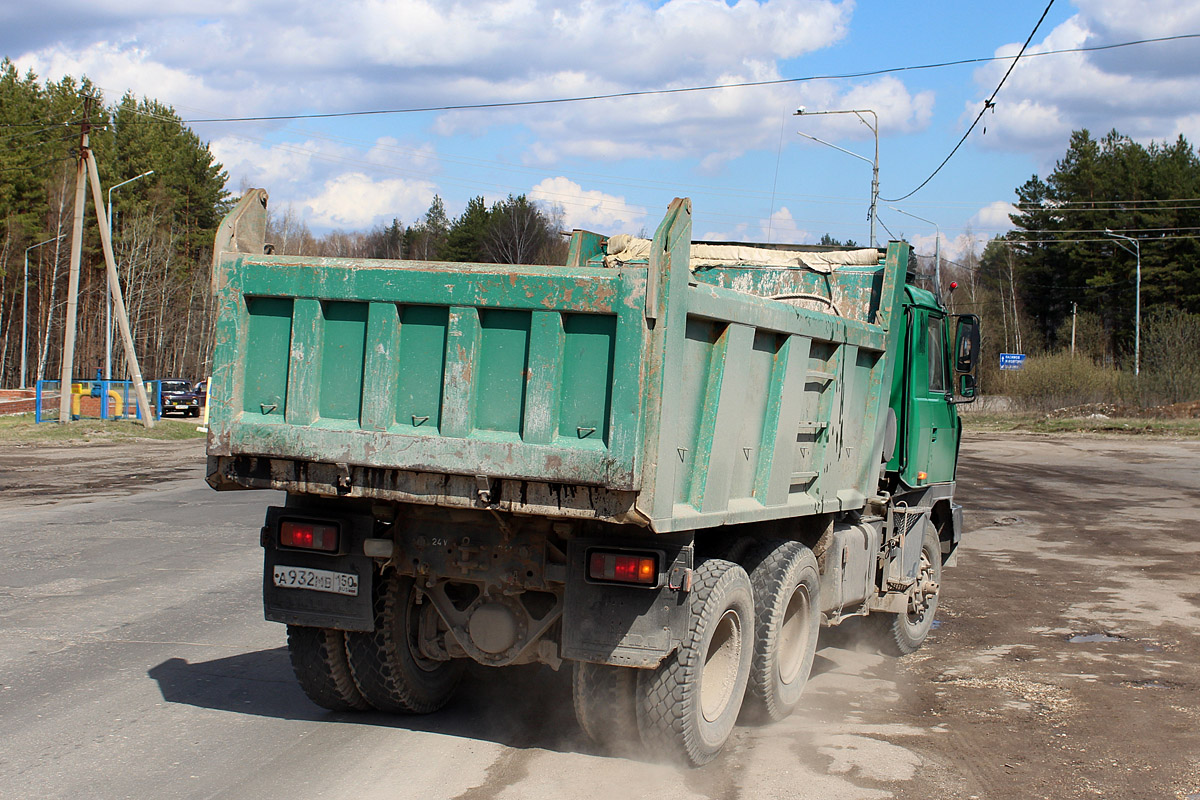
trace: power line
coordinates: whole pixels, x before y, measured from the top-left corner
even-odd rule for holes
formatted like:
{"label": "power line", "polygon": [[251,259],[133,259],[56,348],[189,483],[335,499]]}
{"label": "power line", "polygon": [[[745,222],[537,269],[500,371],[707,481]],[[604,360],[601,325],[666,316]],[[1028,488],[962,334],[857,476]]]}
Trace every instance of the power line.
{"label": "power line", "polygon": [[[1200,197],[1190,197],[1188,198],[1164,198],[1160,199],[1122,200],[1118,199],[1108,200],[1060,201],[1054,201],[1056,205],[1046,205],[1039,203],[1014,203],[1013,206],[1019,209],[1038,210],[1054,213],[1061,210],[1076,210],[1067,207],[1089,205],[1093,206],[1100,205],[1111,205],[1115,204],[1130,205],[1149,203],[1163,203],[1170,202],[1175,203],[1200,202]],[[1104,210],[1102,209],[1085,209],[1078,210]]]}
{"label": "power line", "polygon": [[0,168],[0,173],[20,171],[32,171],[50,165],[63,162],[74,161],[74,157],[60,157],[43,162],[38,164],[17,166],[4,168]]}
{"label": "power line", "polygon": [[945,158],[923,182],[910,192],[898,198],[880,198],[887,202],[900,202],[910,197],[929,183],[941,170],[955,154],[973,131],[988,109],[994,108],[994,101],[998,93],[1021,58],[1056,0],[1050,0],[1036,24],[990,97],[985,102],[978,115],[959,141]]}
{"label": "power line", "polygon": [[[1029,244],[1054,244],[1100,242],[1112,242],[1111,237],[1061,239],[1038,239],[1034,240],[1024,239],[1004,239],[998,237],[990,240],[1012,246],[1019,246]],[[1146,237],[1138,239],[1142,243],[1172,240],[1191,240],[1200,239],[1200,235],[1166,235],[1162,236]]]}
{"label": "power line", "polygon": [[1200,38],[1200,32],[1120,42],[1102,45],[1068,48],[1025,54],[1025,46],[1017,56],[998,56],[973,58],[842,73],[821,74],[792,78],[624,92],[531,100],[382,109],[375,109],[320,113],[201,118],[182,120],[185,124],[279,121],[473,110],[497,109],[588,102],[603,100],[690,93],[740,88],[749,88],[828,80],[841,80],[975,64],[1012,60],[1009,72],[1018,59],[1074,53],[1099,51],[1164,42]]}

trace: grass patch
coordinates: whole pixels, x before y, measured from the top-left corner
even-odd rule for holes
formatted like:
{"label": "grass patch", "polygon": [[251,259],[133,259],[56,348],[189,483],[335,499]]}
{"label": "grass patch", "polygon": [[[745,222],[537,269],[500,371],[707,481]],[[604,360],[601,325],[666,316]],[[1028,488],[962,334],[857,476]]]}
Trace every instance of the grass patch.
{"label": "grass patch", "polygon": [[207,433],[196,430],[199,421],[195,419],[176,420],[172,419],[156,420],[153,429],[146,430],[139,422],[127,421],[78,420],[65,425],[54,422],[35,423],[34,414],[0,416],[0,444],[29,444],[81,442],[117,442],[139,440],[160,440],[173,441],[203,438]]}
{"label": "grass patch", "polygon": [[1054,417],[1034,412],[981,412],[965,414],[961,417],[965,431],[974,432],[1086,433],[1133,435],[1148,435],[1190,439],[1200,439],[1200,419],[1193,418],[1173,419],[1146,417]]}

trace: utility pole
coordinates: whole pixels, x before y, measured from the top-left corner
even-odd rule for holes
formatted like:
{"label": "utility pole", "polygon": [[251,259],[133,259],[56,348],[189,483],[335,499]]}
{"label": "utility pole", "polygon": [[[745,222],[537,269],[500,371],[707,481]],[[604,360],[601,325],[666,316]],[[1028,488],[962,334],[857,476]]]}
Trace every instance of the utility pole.
{"label": "utility pole", "polygon": [[89,145],[90,117],[93,100],[90,96],[84,98],[84,119],[81,127],[80,150],[77,164],[75,201],[69,272],[69,279],[60,380],[59,423],[64,424],[71,422],[71,410],[74,352],[77,322],[78,290],[83,234],[83,221],[86,193],[86,164]]}
{"label": "utility pole", "polygon": [[1140,289],[1141,277],[1140,254],[1140,241],[1136,238],[1116,233],[1106,228],[1105,234],[1116,239],[1123,239],[1131,242],[1134,248],[1133,250],[1119,241],[1115,243],[1127,251],[1135,254],[1136,260],[1136,283],[1135,306],[1135,376],[1139,375],[1140,365]]}
{"label": "utility pole", "polygon": [[[111,380],[112,350],[112,293],[111,286],[107,295],[105,325],[105,365],[104,376],[105,380]],[[112,193],[123,186],[153,174],[155,170],[150,170],[135,177],[110,187],[107,191],[107,229],[110,243],[112,239],[113,218],[112,201]]]}
{"label": "utility pole", "polygon": [[148,429],[153,427],[154,422],[129,327],[127,314],[118,280],[100,182],[94,155],[90,150],[88,136],[90,125],[91,98],[86,98],[79,164],[77,171],[76,208],[72,246],[72,255],[60,396],[60,422],[69,422],[71,418],[71,386],[77,307],[78,279],[81,257],[84,200],[86,187],[85,182],[90,178],[93,201],[99,224],[100,236],[106,264],[109,289],[115,307],[118,325],[124,341],[125,353],[143,424]]}
{"label": "utility pole", "polygon": [[1076,326],[1077,306],[1077,302],[1072,302],[1072,318],[1071,341],[1071,355],[1073,358],[1075,354],[1076,338]]}
{"label": "utility pole", "polygon": [[22,295],[23,299],[22,310],[22,333],[20,379],[20,388],[27,388],[27,335],[28,313],[28,285],[29,263],[29,252],[44,245],[57,241],[63,238],[65,234],[60,235],[26,248],[24,259],[24,273]]}
{"label": "utility pole", "polygon": [[[870,159],[826,141],[802,132],[796,132],[801,136],[833,148],[841,152],[872,164],[872,173],[871,196],[869,208],[870,234],[870,246],[877,246],[875,231],[876,230],[877,206],[879,191],[879,130],[877,113],[871,109],[852,109],[809,111],[802,106],[793,114],[796,116],[809,115],[854,114],[860,122],[870,129],[874,137],[874,159]],[[874,124],[867,121],[862,114],[871,114]]]}

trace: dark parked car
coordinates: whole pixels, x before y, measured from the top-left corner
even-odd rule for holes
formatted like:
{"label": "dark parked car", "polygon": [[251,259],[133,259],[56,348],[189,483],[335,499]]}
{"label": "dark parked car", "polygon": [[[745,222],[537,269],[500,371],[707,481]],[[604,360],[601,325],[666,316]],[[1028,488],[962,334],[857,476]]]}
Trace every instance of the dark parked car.
{"label": "dark parked car", "polygon": [[161,379],[160,384],[161,415],[165,416],[172,413],[179,413],[187,417],[199,417],[201,406],[201,397],[193,388],[194,384],[190,381],[185,379]]}

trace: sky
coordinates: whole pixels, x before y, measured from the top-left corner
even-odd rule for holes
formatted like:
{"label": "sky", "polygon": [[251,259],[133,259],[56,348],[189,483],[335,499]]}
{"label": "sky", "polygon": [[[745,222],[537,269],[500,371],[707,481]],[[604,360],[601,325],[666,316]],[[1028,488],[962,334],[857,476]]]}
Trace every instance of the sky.
{"label": "sky", "polygon": [[[1048,0],[989,2],[882,0],[461,0],[286,0],[43,0],[0,7],[0,53],[44,80],[87,75],[112,103],[128,91],[170,104],[209,146],[230,175],[229,190],[264,186],[275,214],[290,211],[316,232],[364,230],[391,222],[418,223],[436,193],[453,219],[475,195],[490,202],[522,193],[562,212],[563,227],[651,235],[674,196],[691,197],[695,239],[812,243],[826,234],[867,244],[874,134],[853,114],[795,116],[795,112],[871,109],[878,120],[879,192],[877,241],[904,237],[929,254],[940,231],[943,255],[952,259],[1008,228],[1014,190],[1034,174],[1045,176],[1064,153],[1071,131],[1087,127],[1097,138],[1113,128],[1141,142],[1200,138],[1200,38],[1096,51],[1046,54],[1050,52],[1200,32],[1200,3],[1190,0],[1056,0],[976,130],[937,175],[911,197],[895,203],[927,179],[968,129],[1042,15]],[[204,120],[511,103],[782,80],[787,83],[548,104],[270,121],[210,122]],[[823,77],[990,57],[1000,60],[849,78]]]}

